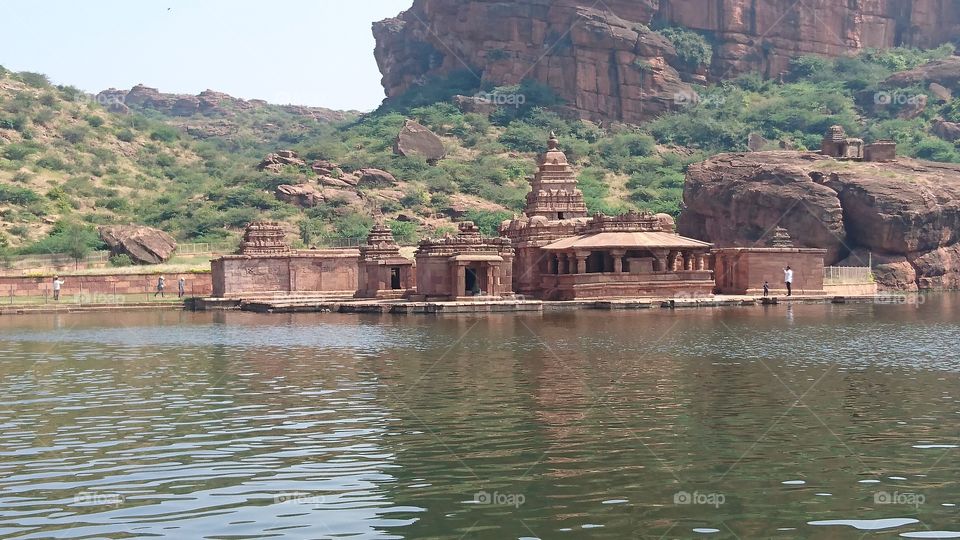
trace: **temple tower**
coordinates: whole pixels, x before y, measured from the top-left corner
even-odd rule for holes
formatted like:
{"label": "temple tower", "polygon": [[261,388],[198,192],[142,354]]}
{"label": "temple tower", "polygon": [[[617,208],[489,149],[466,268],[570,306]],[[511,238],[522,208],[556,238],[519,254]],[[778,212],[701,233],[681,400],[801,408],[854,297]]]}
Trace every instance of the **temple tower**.
{"label": "temple tower", "polygon": [[532,189],[527,196],[527,202],[524,212],[527,217],[543,216],[549,220],[560,220],[587,217],[587,210],[582,192],[576,187],[577,183],[575,172],[568,163],[565,155],[558,147],[558,141],[555,134],[551,132],[548,144],[548,148],[531,183]]}

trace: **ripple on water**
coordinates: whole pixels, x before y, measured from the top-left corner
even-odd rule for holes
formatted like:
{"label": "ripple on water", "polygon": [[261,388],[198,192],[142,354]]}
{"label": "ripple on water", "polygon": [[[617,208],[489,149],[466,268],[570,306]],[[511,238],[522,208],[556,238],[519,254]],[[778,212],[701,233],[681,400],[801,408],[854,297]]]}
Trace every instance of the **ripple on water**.
{"label": "ripple on water", "polygon": [[855,528],[859,530],[879,530],[902,527],[908,525],[919,523],[919,520],[910,518],[886,518],[882,519],[849,519],[827,520],[814,521],[808,522],[808,525],[817,526],[847,526]]}
{"label": "ripple on water", "polygon": [[952,531],[919,531],[915,532],[910,532],[902,533],[898,536],[906,538],[940,539],[945,539],[960,538],[960,532]]}

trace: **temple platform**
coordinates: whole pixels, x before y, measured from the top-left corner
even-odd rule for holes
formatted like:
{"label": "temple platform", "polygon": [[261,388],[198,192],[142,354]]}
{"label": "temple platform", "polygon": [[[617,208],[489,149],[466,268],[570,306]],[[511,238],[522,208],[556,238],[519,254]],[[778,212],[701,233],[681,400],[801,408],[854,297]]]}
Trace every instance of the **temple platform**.
{"label": "temple platform", "polygon": [[833,296],[795,295],[790,297],[782,296],[720,295],[697,298],[681,298],[655,297],[553,301],[484,298],[447,301],[372,300],[319,295],[234,299],[204,299],[196,303],[196,308],[200,310],[233,309],[261,313],[362,313],[385,314],[440,314],[546,312],[580,310],[629,310],[707,308],[805,304],[877,303],[884,297],[873,295]]}

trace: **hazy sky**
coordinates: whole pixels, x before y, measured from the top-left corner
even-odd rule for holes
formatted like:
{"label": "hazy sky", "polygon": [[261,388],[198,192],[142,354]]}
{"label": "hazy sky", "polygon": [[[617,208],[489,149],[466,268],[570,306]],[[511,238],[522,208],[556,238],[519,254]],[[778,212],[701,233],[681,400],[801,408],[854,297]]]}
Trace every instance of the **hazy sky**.
{"label": "hazy sky", "polygon": [[0,49],[0,64],[11,70],[45,72],[56,84],[69,84],[93,93],[109,87],[127,88],[140,83],[168,92],[196,94],[209,87],[238,97],[266,99],[271,102],[366,110],[375,108],[384,97],[374,56],[371,22],[396,15],[413,3],[407,0],[0,0],[0,19],[3,29],[3,45]]}

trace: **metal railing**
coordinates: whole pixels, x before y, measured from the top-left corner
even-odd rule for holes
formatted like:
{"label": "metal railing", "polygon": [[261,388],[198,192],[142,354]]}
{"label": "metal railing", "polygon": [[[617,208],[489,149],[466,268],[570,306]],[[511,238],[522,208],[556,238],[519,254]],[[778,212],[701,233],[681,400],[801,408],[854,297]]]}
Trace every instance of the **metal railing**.
{"label": "metal railing", "polygon": [[824,268],[824,283],[833,285],[842,284],[869,283],[874,281],[874,277],[870,267],[839,267],[833,266]]}

